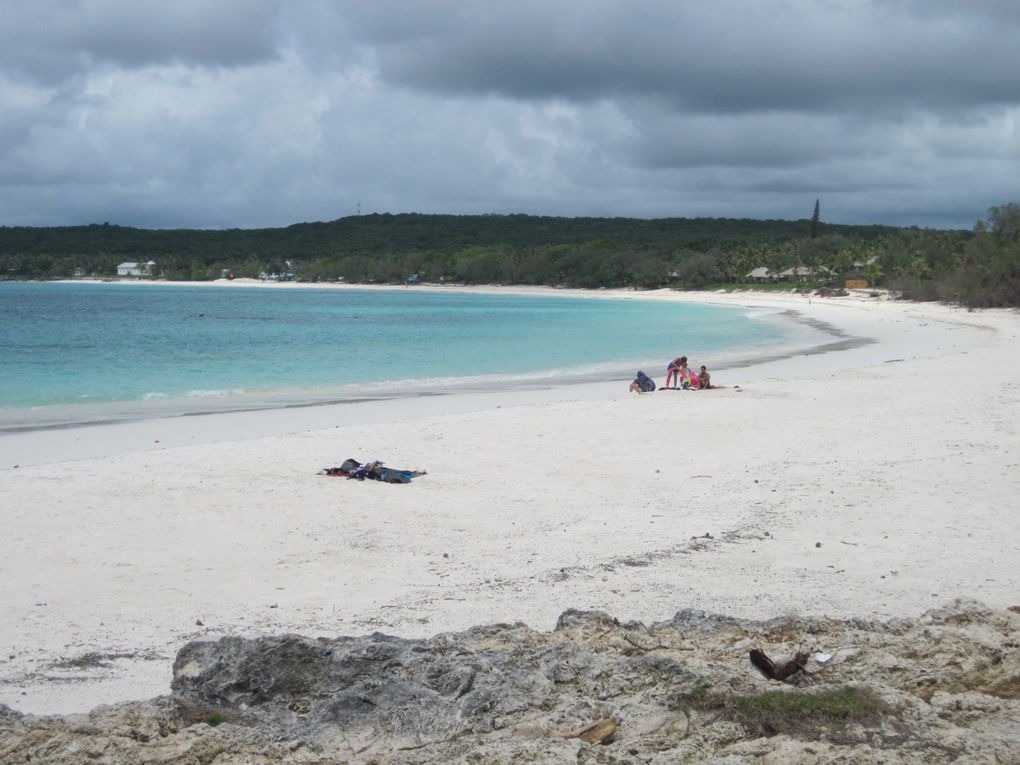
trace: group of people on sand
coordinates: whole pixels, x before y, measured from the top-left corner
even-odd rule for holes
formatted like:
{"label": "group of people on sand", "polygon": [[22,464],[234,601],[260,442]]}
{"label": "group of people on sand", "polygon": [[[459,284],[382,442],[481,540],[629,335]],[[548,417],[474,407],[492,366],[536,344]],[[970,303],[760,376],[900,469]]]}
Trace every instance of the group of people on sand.
{"label": "group of people on sand", "polygon": [[[681,356],[670,362],[667,368],[667,377],[662,389],[681,389],[700,390],[718,387],[711,384],[711,375],[703,364],[696,375],[688,366],[688,360],[686,356]],[[630,385],[630,391],[639,393],[652,391],[656,389],[654,381],[642,371],[638,371],[636,377]]]}
{"label": "group of people on sand", "polygon": [[669,389],[671,380],[673,389],[681,388],[686,389],[706,389],[711,388],[711,377],[706,367],[702,365],[697,375],[688,367],[688,361],[686,356],[681,356],[670,362],[667,368],[667,378],[663,389]]}

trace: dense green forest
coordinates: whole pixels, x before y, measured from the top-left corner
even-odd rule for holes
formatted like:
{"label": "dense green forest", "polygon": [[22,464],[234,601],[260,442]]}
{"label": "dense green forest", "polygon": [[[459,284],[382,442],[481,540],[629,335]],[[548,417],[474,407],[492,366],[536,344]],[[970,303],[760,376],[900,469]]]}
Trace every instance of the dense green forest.
{"label": "dense green forest", "polygon": [[303,281],[344,281],[354,283],[454,282],[547,285],[574,287],[707,288],[747,285],[753,268],[769,269],[757,284],[766,289],[786,270],[797,268],[777,283],[787,289],[843,285],[846,278],[864,279],[872,286],[894,289],[910,299],[954,301],[969,306],[1020,306],[1020,203],[990,208],[987,219],[968,231],[825,224],[816,215],[811,220],[567,218],[519,215],[474,215],[374,214],[272,229],[191,230],[145,230],[105,224],[69,227],[0,227],[0,279],[113,277],[121,261],[153,262],[152,276],[166,279],[209,280],[226,273],[253,278],[275,274]]}

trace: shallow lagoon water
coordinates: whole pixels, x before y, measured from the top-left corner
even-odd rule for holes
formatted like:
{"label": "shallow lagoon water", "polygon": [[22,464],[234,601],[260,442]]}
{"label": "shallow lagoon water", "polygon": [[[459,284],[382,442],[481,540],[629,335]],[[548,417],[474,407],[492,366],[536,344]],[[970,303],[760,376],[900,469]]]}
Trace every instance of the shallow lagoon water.
{"label": "shallow lagoon water", "polygon": [[450,293],[417,288],[366,290],[334,288],[283,289],[106,283],[36,283],[0,282],[0,428],[9,430],[69,424],[449,392],[454,390],[538,385],[627,378],[639,367],[661,380],[667,360],[681,354],[716,368],[730,360],[768,353],[787,345],[816,343],[822,332],[775,319],[776,314],[761,310],[626,299]]}

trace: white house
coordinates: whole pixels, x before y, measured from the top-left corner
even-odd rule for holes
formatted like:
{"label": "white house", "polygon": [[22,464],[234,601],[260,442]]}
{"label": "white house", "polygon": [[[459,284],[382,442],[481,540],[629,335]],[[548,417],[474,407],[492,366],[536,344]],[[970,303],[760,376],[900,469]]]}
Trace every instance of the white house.
{"label": "white house", "polygon": [[133,276],[137,277],[150,275],[152,267],[156,265],[154,261],[148,261],[147,263],[129,262],[120,263],[117,267],[117,276]]}
{"label": "white house", "polygon": [[745,275],[746,278],[753,282],[766,282],[775,280],[775,276],[771,273],[767,267],[762,266],[754,269]]}
{"label": "white house", "polygon": [[833,274],[826,266],[818,266],[817,270],[805,265],[800,265],[793,268],[786,269],[777,275],[779,280],[786,281],[814,278],[817,275],[826,276]]}

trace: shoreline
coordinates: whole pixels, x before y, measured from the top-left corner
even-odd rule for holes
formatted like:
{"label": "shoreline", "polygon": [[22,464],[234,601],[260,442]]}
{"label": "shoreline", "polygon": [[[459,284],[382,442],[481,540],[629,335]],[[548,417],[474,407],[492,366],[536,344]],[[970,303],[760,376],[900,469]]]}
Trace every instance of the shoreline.
{"label": "shoreline", "polygon": [[[121,404],[52,406],[51,422],[20,424],[21,410],[11,410],[0,431],[0,470],[21,466],[223,440],[283,434],[295,429],[322,428],[318,415],[330,423],[349,424],[413,418],[425,403],[425,412],[452,413],[498,405],[505,400],[511,405],[577,399],[601,398],[625,389],[634,371],[621,368],[615,372],[554,377],[550,375],[509,376],[495,384],[481,380],[455,385],[422,385],[407,392],[407,382],[381,386],[373,396],[359,389],[349,397],[295,398],[278,397],[274,402],[258,397],[227,407],[219,400],[171,400],[166,410],[132,401]],[[646,300],[706,304],[749,310],[765,308],[775,312],[768,320],[791,322],[816,333],[817,338],[748,354],[728,352],[712,363],[713,374],[723,372],[744,379],[756,379],[761,366],[771,371],[776,364],[822,354],[836,354],[882,341],[850,333],[834,323],[805,315],[801,308],[812,305],[812,296],[791,292],[680,292],[673,290],[593,290],[524,286],[474,286],[421,284],[408,289],[468,294],[514,294],[537,297],[560,296],[593,299]],[[245,279],[187,282],[139,279],[107,281],[83,279],[54,281],[60,283],[177,286],[232,288],[398,291],[404,288],[392,285],[361,285],[278,282]],[[45,433],[57,431],[73,435],[73,440],[55,444]],[[858,297],[835,299],[842,305],[878,303]],[[193,418],[211,418],[206,425],[196,427],[188,422]],[[836,369],[858,362],[847,359],[826,366]],[[83,410],[104,413],[83,418]],[[149,431],[158,431],[162,437],[149,439]],[[803,363],[797,363],[797,373],[804,373]],[[235,403],[243,394],[226,397]],[[66,411],[65,419],[54,419]]]}
{"label": "shoreline", "polygon": [[[420,401],[432,397],[455,397],[492,391],[508,394],[545,390],[553,398],[570,399],[574,388],[598,384],[628,385],[637,366],[620,362],[605,362],[603,370],[582,372],[565,369],[552,369],[541,372],[513,373],[447,378],[439,380],[408,380],[386,381],[367,386],[363,384],[347,384],[294,394],[285,391],[241,392],[203,398],[176,397],[162,398],[156,403],[132,400],[99,404],[60,404],[0,409],[0,470],[4,463],[4,437],[53,430],[73,430],[157,420],[162,421],[185,418],[337,406],[352,407],[374,402]],[[794,310],[781,310],[760,319],[791,324],[798,328],[800,336],[791,335],[785,342],[759,349],[727,350],[713,354],[710,360],[714,372],[747,369],[764,363],[789,360],[797,357],[844,351],[875,342],[873,338],[849,336],[838,327],[806,317]],[[753,311],[756,306],[726,305]],[[22,458],[22,464],[34,464],[35,460]],[[653,370],[652,362],[637,365]],[[342,389],[350,389],[350,395],[342,394]]]}
{"label": "shoreline", "polygon": [[[976,598],[995,608],[1013,604],[1020,579],[1020,525],[1009,503],[1020,491],[1019,360],[1020,315],[1013,311],[963,311],[944,306],[853,298],[821,298],[786,294],[757,299],[877,342],[837,352],[779,359],[716,374],[719,391],[629,394],[621,383],[596,383],[562,391],[494,391],[410,401],[241,413],[19,434],[10,440],[50,461],[0,470],[0,520],[10,535],[0,574],[7,582],[0,605],[8,616],[0,630],[0,703],[35,713],[84,711],[99,703],[156,696],[167,691],[173,654],[186,640],[220,634],[250,635],[286,632],[330,636],[378,631],[418,638],[481,624],[519,621],[547,630],[567,608],[594,609],[650,624],[687,607],[748,618],[800,615],[883,618],[917,614],[959,598]],[[315,475],[348,457],[429,472],[405,487]],[[747,304],[747,294],[673,294],[655,298]],[[89,439],[115,453],[89,457]]]}
{"label": "shoreline", "polygon": [[[76,399],[61,403],[27,404],[0,409],[0,433],[23,433],[46,429],[64,429],[154,419],[337,404],[358,404],[365,401],[416,398],[493,390],[533,389],[612,381],[630,381],[638,368],[659,368],[675,349],[658,349],[653,353],[617,350],[613,357],[594,356],[571,362],[546,361],[547,368],[479,372],[448,376],[434,373],[411,379],[384,374],[382,379],[325,383],[307,388],[301,381],[279,382],[275,387],[247,388],[242,380],[204,386],[207,390],[167,394],[156,389],[137,399],[83,402]],[[704,360],[719,369],[750,365],[766,359],[829,348],[839,328],[802,319],[796,312],[771,308],[763,310],[741,304],[715,302],[717,307],[743,313],[748,319],[784,326],[784,339],[768,347],[745,346],[714,350]],[[419,285],[419,293],[474,294],[539,298],[602,299],[617,302],[635,297],[631,290],[568,290],[545,288],[454,287],[441,285]],[[326,292],[336,290],[349,292],[384,291],[400,295],[400,290],[389,285],[363,285],[221,281],[197,283],[200,287],[274,289]],[[135,287],[194,287],[193,283],[140,280],[125,281],[111,285],[103,281],[55,280],[59,284],[91,284],[130,290]],[[644,303],[692,303],[670,299],[674,293],[666,290],[648,294]]]}

